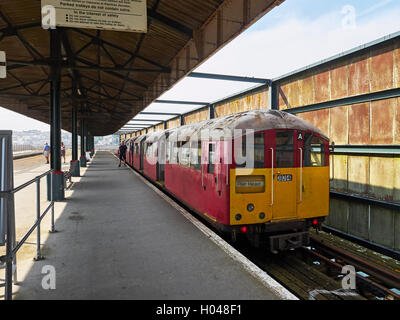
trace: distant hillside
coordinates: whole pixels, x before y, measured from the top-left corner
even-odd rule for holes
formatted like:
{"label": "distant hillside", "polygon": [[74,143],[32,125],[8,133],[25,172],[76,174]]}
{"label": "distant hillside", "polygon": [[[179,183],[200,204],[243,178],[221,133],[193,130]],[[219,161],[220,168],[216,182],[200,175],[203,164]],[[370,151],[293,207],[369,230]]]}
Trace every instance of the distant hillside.
{"label": "distant hillside", "polygon": [[[50,131],[29,130],[24,131],[13,131],[13,145],[24,145],[39,146],[43,146],[46,142],[50,144]],[[95,137],[95,145],[104,146],[118,145],[119,139],[117,135],[110,135],[112,136],[100,137]],[[72,134],[66,131],[62,131],[62,141],[67,147],[71,147],[72,143]],[[78,144],[80,140],[80,137],[78,137]]]}

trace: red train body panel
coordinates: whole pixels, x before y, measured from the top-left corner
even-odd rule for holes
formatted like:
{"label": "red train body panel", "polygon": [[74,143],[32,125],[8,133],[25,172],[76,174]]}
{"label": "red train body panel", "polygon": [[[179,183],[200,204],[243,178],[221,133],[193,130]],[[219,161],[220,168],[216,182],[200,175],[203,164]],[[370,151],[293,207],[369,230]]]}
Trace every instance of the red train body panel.
{"label": "red train body panel", "polygon": [[[318,227],[329,210],[329,140],[316,128],[297,117],[278,111],[252,111],[204,122],[136,137],[129,140],[127,162],[150,179],[160,184],[174,196],[215,225],[219,230],[233,234],[250,231],[246,236],[257,245],[260,235],[274,235],[269,241],[272,252],[293,247],[288,240],[291,234],[294,238],[303,237],[312,220]],[[214,133],[228,126],[230,131],[235,126],[243,129],[253,129],[254,141],[261,140],[260,149],[253,149],[255,161],[252,172],[243,174],[244,170],[231,155],[237,153],[237,143],[252,139],[249,135],[243,133],[226,140],[218,138],[191,140],[186,137],[179,137],[180,133],[193,137],[202,129],[211,127]],[[241,201],[255,203],[257,208],[264,206],[266,213],[262,212],[259,218],[240,209]],[[257,185],[257,179],[262,180],[265,188],[261,191],[251,191],[252,184]],[[281,183],[278,177],[282,171],[284,177],[291,176],[287,183]],[[316,200],[314,205],[311,197],[320,191],[322,200]],[[250,185],[240,182],[242,178],[254,178],[256,182],[251,180]],[[178,140],[163,141],[164,135]],[[307,240],[298,240],[303,246]],[[241,188],[250,188],[245,192],[241,192]],[[286,150],[289,145],[285,145],[290,139],[290,148]],[[296,214],[290,213],[294,206]],[[242,210],[238,215],[234,210]],[[317,210],[314,215],[310,210]],[[290,206],[285,203],[292,201]],[[277,244],[273,242],[278,238]],[[247,229],[242,229],[243,224]],[[268,182],[271,176],[272,182]],[[288,233],[280,235],[284,231]]]}

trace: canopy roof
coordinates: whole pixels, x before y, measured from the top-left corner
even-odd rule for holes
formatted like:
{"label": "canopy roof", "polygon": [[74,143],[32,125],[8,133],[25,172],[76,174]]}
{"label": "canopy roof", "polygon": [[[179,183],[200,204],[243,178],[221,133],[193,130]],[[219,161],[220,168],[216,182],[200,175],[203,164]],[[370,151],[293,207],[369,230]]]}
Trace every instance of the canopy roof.
{"label": "canopy roof", "polygon": [[[79,117],[87,119],[87,125],[91,135],[105,135],[114,133],[134,116],[232,39],[283,0],[173,0],[147,0],[148,33],[123,32],[72,28],[58,28],[62,44],[62,76],[61,80],[62,128],[71,131],[71,110],[73,105],[77,105],[80,112]],[[50,65],[54,63],[50,56],[50,32],[41,27],[41,0],[2,0],[0,4],[0,50],[7,53],[7,79],[0,79],[0,106],[20,113],[44,122],[50,123],[49,98],[50,88],[49,83]]]}

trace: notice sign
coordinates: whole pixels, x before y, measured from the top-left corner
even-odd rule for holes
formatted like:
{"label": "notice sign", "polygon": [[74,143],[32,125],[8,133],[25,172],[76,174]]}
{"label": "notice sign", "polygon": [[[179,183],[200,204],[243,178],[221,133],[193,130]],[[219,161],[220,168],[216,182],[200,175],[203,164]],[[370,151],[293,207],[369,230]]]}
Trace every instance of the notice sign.
{"label": "notice sign", "polygon": [[42,0],[42,24],[45,29],[52,28],[59,26],[95,29],[147,33],[147,9],[146,0]]}

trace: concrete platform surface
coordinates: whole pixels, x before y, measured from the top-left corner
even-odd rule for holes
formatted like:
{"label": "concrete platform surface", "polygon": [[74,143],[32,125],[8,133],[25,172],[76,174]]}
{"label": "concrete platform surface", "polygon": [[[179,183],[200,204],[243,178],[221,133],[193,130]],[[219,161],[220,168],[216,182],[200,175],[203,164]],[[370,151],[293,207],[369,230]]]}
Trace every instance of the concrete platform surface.
{"label": "concrete platform surface", "polygon": [[[143,181],[127,167],[118,167],[116,159],[109,152],[97,152],[92,162],[67,196],[67,200],[61,204],[63,209],[57,214],[56,229],[60,232],[47,236],[43,245],[43,252],[46,256],[46,260],[32,263],[29,269],[19,280],[20,284],[15,287],[15,299],[278,299],[272,292],[248,273],[166,201],[149,188]],[[45,266],[53,266],[56,274],[56,289],[43,289],[42,282],[48,271]]]}

